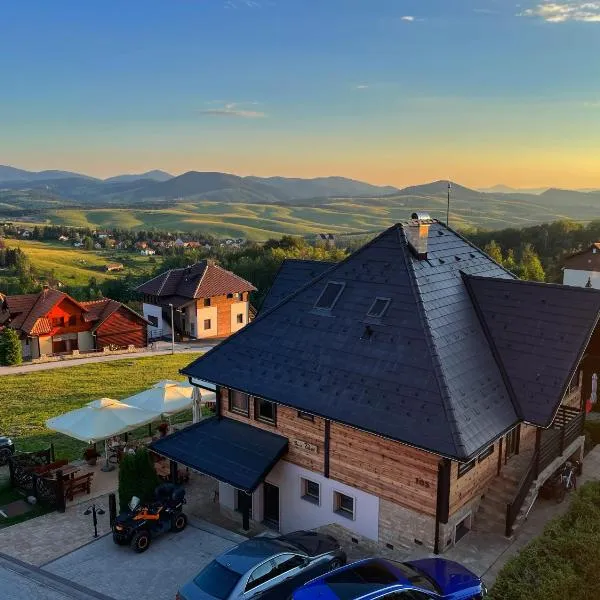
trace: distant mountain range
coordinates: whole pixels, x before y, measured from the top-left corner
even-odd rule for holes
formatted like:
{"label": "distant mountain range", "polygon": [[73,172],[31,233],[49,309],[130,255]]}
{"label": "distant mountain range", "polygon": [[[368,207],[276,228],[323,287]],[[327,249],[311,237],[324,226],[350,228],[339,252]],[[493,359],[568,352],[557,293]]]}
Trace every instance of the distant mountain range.
{"label": "distant mountain range", "polygon": [[[276,177],[242,177],[228,173],[191,171],[178,176],[157,170],[139,174],[122,174],[103,180],[67,171],[48,171],[34,172],[0,165],[0,218],[23,218],[28,216],[57,218],[57,211],[80,209],[87,211],[102,209],[138,211],[133,223],[139,223],[151,217],[142,210],[174,211],[185,226],[189,227],[210,215],[227,220],[237,212],[232,231],[240,232],[240,228],[257,226],[257,215],[264,220],[262,230],[296,231],[298,227],[308,227],[303,218],[309,213],[318,226],[347,224],[355,230],[362,230],[408,217],[413,210],[424,210],[439,218],[445,218],[448,182],[442,180],[399,189],[391,186],[378,186],[342,177],[327,177],[311,179]],[[553,188],[545,190],[515,190],[506,186],[495,186],[494,191],[474,190],[451,181],[451,206],[457,224],[493,227],[503,224],[518,227],[566,217],[582,221],[600,218],[600,191],[565,190]],[[61,212],[58,217],[69,223],[75,222],[75,211],[65,215]],[[286,207],[285,211],[266,211],[262,205],[276,205]],[[207,201],[218,205],[207,209]],[[285,213],[294,215],[286,220]]]}

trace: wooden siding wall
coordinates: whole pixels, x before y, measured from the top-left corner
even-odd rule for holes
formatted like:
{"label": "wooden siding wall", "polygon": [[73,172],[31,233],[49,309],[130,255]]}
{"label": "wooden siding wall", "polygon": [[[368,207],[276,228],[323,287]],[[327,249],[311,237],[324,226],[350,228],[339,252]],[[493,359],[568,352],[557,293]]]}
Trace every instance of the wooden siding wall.
{"label": "wooden siding wall", "polygon": [[[316,472],[323,474],[324,470],[324,454],[325,420],[318,417],[314,417],[314,423],[297,417],[297,410],[279,405],[277,407],[277,422],[276,426],[255,420],[254,415],[254,400],[250,396],[249,417],[228,411],[227,389],[221,389],[221,415],[250,424],[256,427],[282,435],[289,439],[289,448],[284,460]],[[296,446],[294,440],[311,444],[317,448],[316,453]]]}
{"label": "wooden siding wall", "polygon": [[[440,457],[417,449],[333,422],[330,427],[330,451],[329,474],[330,478],[423,514],[435,515],[436,510],[438,465]],[[283,435],[290,440],[289,450],[284,460],[324,475],[325,420],[316,416],[314,423],[297,417],[297,410],[278,405],[276,427],[254,420],[254,403],[251,398],[249,417],[229,412],[227,389],[220,389],[221,415],[270,431]],[[316,453],[296,447],[294,440],[310,443],[318,449]]]}
{"label": "wooden siding wall", "polygon": [[147,325],[125,308],[121,307],[111,315],[106,320],[96,331],[97,338],[97,347],[100,348],[111,345],[116,345],[122,347],[126,347],[130,345],[137,347],[145,347],[147,344]]}
{"label": "wooden siding wall", "polygon": [[418,512],[432,515],[436,514],[437,481],[439,457],[414,448],[336,423],[331,424],[330,457],[330,478],[357,488]]}
{"label": "wooden siding wall", "polygon": [[[217,337],[228,337],[231,333],[231,305],[243,301],[248,301],[248,293],[244,292],[241,299],[235,298],[229,298],[225,295],[219,296],[215,296],[211,298],[211,307],[217,307]],[[204,299],[199,299],[196,306],[200,309],[204,307]],[[197,325],[198,328],[202,327],[202,322]]]}
{"label": "wooden siding wall", "polygon": [[519,453],[521,454],[528,451],[533,451],[535,444],[537,427],[532,425],[522,424],[521,426],[521,430],[519,446]]}
{"label": "wooden siding wall", "polygon": [[458,469],[459,463],[453,461],[451,466],[450,487],[450,515],[452,515],[470,501],[483,493],[492,480],[497,475],[498,459],[498,451],[499,445],[497,442],[494,446],[494,452],[480,462],[477,462],[473,468],[459,478],[458,475]]}

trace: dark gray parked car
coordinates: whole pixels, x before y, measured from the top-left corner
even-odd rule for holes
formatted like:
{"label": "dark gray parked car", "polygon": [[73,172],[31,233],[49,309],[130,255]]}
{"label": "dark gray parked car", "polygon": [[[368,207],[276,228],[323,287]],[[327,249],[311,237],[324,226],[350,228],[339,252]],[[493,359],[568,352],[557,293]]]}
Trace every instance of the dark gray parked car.
{"label": "dark gray parked car", "polygon": [[335,538],[309,531],[299,531],[275,538],[257,537],[243,542],[215,559],[193,579],[184,585],[177,594],[177,600],[279,600],[284,600],[291,596],[292,592],[306,582],[346,563],[346,555]]}
{"label": "dark gray parked car", "polygon": [[0,436],[0,465],[4,465],[8,463],[8,459],[14,452],[14,445],[11,439],[4,436]]}

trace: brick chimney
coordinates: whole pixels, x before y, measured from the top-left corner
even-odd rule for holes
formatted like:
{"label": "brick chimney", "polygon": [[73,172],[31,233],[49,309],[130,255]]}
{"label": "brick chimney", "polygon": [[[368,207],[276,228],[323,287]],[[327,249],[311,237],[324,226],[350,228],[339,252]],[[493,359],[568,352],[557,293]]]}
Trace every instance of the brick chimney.
{"label": "brick chimney", "polygon": [[418,260],[423,260],[427,259],[428,247],[428,240],[429,230],[432,220],[428,213],[420,212],[416,212],[411,215],[411,219],[404,227],[408,243],[411,250]]}

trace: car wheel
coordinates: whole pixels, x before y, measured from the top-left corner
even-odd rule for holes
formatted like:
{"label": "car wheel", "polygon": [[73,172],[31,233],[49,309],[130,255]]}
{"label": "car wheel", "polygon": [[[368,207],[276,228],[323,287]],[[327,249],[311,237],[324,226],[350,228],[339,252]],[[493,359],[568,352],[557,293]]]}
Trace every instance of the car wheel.
{"label": "car wheel", "polygon": [[150,545],[151,540],[148,532],[144,531],[140,531],[135,534],[132,539],[130,544],[132,549],[137,553],[141,553],[147,550]]}
{"label": "car wheel", "polygon": [[172,518],[171,527],[171,531],[176,532],[180,532],[184,530],[187,524],[187,518],[184,513],[180,513]]}
{"label": "car wheel", "polygon": [[332,571],[337,569],[343,566],[343,563],[341,559],[337,558],[334,558],[329,564],[329,571]]}
{"label": "car wheel", "polygon": [[115,544],[120,545],[126,545],[127,541],[122,539],[124,538],[114,535],[113,536],[113,540]]}
{"label": "car wheel", "polygon": [[11,452],[9,448],[3,448],[1,449],[0,450],[0,466],[8,464],[8,460],[11,455]]}

